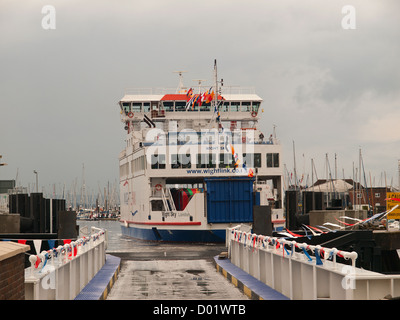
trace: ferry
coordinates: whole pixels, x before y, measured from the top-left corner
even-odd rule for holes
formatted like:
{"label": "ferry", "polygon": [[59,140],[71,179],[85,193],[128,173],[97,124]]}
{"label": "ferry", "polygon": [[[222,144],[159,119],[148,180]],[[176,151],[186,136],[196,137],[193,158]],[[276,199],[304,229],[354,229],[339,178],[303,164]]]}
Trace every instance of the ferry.
{"label": "ferry", "polygon": [[274,129],[270,135],[262,132],[259,127],[259,120],[263,111],[261,107],[262,100],[252,88],[223,86],[223,80],[218,80],[216,60],[214,63],[214,83],[210,86],[203,86],[201,79],[195,87],[184,87],[183,82],[183,72],[178,71],[180,79],[178,87],[174,89],[161,88],[153,89],[128,89],[118,104],[120,108],[121,120],[126,131],[126,146],[119,155],[120,183],[120,221],[123,235],[143,240],[173,242],[207,242],[216,243],[225,241],[227,228],[238,225],[253,229],[253,207],[270,208],[264,212],[270,216],[275,230],[283,227],[285,223],[283,215],[283,184],[282,149]]}

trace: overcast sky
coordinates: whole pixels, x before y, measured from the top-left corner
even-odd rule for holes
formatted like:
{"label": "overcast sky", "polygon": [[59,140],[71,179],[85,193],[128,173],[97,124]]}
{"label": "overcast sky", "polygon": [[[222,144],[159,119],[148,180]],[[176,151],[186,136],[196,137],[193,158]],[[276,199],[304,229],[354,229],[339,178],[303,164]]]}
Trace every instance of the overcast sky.
{"label": "overcast sky", "polygon": [[[374,180],[380,185],[386,172],[387,184],[399,185],[397,164],[400,156],[400,0],[318,0],[218,1],[148,0],[142,1],[66,0],[46,1],[18,0],[0,0],[0,153],[8,166],[0,167],[0,179],[15,179],[18,173],[19,184],[33,188],[35,181],[33,170],[39,171],[39,183],[47,193],[54,183],[59,190],[64,184],[68,190],[76,180],[80,188],[84,163],[87,189],[96,192],[119,178],[118,154],[124,146],[125,133],[117,104],[127,87],[177,87],[178,79],[175,70],[188,70],[184,75],[185,86],[195,85],[194,79],[207,79],[212,83],[213,61],[217,58],[219,75],[227,85],[253,86],[264,101],[260,127],[267,137],[275,126],[284,151],[283,160],[289,171],[293,171],[293,140],[296,148],[297,173],[310,174],[311,158],[315,161],[318,177],[325,178],[325,154],[329,156],[330,168],[334,170],[334,156],[336,152],[339,177],[352,177],[353,161],[358,167],[358,154],[361,147],[367,180]],[[42,7],[52,4],[56,11],[56,30],[45,30],[42,26]],[[344,29],[341,24],[346,15],[341,11],[344,5],[353,5],[356,14],[355,29]]]}

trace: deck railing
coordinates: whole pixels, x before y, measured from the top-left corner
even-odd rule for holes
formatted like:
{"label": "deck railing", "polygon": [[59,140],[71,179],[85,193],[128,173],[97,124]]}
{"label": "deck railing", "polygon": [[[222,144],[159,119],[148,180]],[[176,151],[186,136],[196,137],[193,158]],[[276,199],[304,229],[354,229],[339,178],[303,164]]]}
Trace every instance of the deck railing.
{"label": "deck railing", "polygon": [[98,228],[92,227],[91,234],[56,248],[44,251],[37,255],[30,255],[29,259],[31,266],[25,269],[25,300],[73,300],[104,265],[106,256],[105,252],[106,248],[106,231]]}
{"label": "deck railing", "polygon": [[[125,88],[124,92],[126,96],[127,95],[162,95],[174,93],[180,93],[184,94],[190,87],[186,87],[182,88],[181,92],[178,92],[177,88],[158,87],[156,88],[148,87],[146,88]],[[221,94],[255,94],[256,91],[254,87],[227,86],[222,86],[224,87],[220,87]],[[203,86],[194,85],[192,87],[196,93],[200,92],[204,92],[210,89],[210,85],[201,85]]]}
{"label": "deck railing", "polygon": [[[327,248],[319,246],[310,245],[306,243],[299,243],[291,239],[259,235],[243,231],[238,227],[227,229],[227,238],[228,253],[232,263],[259,280],[291,299],[302,300],[330,299],[335,300],[362,300],[392,298],[400,296],[400,275],[386,275],[358,268],[355,265],[358,253],[341,251],[334,248]],[[337,257],[343,258],[351,264],[338,263]]]}

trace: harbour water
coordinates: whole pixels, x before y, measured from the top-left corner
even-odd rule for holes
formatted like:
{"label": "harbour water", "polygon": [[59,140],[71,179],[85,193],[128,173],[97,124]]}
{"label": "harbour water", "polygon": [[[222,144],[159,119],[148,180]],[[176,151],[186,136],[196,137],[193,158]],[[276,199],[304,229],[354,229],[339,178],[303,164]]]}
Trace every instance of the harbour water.
{"label": "harbour water", "polygon": [[107,253],[121,258],[121,270],[117,280],[107,298],[109,300],[248,300],[247,296],[231,283],[226,280],[224,276],[217,272],[213,262],[213,257],[226,250],[225,244],[180,244],[149,242],[137,240],[122,235],[119,221],[77,221],[80,228],[93,226],[106,229],[108,233]]}
{"label": "harbour water", "polygon": [[136,252],[142,250],[148,249],[157,245],[152,243],[148,242],[137,241],[131,238],[122,235],[121,231],[120,222],[112,220],[77,220],[77,223],[80,229],[84,227],[94,227],[106,229],[108,233],[107,253],[112,252]]}
{"label": "harbour water", "polygon": [[107,253],[117,255],[124,259],[147,260],[154,258],[161,259],[165,259],[176,258],[186,260],[200,258],[211,258],[218,254],[226,249],[224,244],[217,244],[211,243],[197,244],[183,243],[185,244],[156,242],[148,241],[144,241],[131,238],[122,234],[119,221],[103,220],[94,221],[78,220],[77,223],[80,229],[86,226],[90,228],[91,226],[106,229],[108,233]]}

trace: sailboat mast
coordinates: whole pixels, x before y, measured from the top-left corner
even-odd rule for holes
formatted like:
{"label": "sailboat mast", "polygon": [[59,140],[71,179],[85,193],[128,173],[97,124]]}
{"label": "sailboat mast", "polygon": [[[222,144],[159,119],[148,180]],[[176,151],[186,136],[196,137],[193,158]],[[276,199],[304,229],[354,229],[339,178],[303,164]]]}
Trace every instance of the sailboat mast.
{"label": "sailboat mast", "polygon": [[295,149],[295,144],[293,140],[293,150],[294,166],[294,172],[295,186],[295,190],[297,190],[297,177],[296,164]]}

